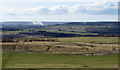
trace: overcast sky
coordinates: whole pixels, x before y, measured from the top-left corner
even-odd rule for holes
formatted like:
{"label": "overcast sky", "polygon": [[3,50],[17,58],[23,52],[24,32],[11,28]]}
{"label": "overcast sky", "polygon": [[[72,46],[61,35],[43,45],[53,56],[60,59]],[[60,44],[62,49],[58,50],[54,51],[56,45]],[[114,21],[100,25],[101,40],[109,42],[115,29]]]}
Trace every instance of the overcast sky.
{"label": "overcast sky", "polygon": [[4,21],[21,20],[30,20],[35,21],[33,20],[42,21],[117,21],[118,19],[118,0],[100,0],[102,1],[94,0],[79,0],[75,2],[75,1],[70,0],[69,2],[65,0],[58,1],[56,0],[52,0],[52,3],[50,0],[44,1],[44,2],[40,0],[35,2],[35,0],[33,3],[33,0],[29,0],[29,3],[28,0],[20,0],[14,1],[16,0],[7,1],[9,0],[5,0],[1,2],[3,3],[1,4],[0,5],[0,13],[2,13],[2,19],[0,19],[0,21]]}

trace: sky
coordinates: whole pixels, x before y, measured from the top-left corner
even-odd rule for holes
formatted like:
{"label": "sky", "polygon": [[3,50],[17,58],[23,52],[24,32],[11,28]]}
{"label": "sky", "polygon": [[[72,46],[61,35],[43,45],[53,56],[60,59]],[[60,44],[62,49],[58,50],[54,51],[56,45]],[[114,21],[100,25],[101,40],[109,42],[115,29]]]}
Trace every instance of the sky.
{"label": "sky", "polygon": [[118,19],[118,0],[83,0],[85,1],[81,0],[74,1],[72,0],[67,1],[65,0],[51,0],[53,1],[47,0],[44,1],[40,0],[36,1],[32,0],[5,0],[0,3],[0,13],[2,13],[0,17],[0,21],[57,21],[68,22],[72,21],[76,22],[83,21],[117,21]]}

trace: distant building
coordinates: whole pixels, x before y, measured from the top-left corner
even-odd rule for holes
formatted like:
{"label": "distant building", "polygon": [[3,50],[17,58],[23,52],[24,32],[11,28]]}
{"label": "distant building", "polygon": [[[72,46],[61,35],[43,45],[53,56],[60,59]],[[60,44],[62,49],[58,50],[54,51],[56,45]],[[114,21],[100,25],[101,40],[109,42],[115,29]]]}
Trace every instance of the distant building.
{"label": "distant building", "polygon": [[35,22],[32,22],[36,25],[45,25],[41,22],[33,21]]}

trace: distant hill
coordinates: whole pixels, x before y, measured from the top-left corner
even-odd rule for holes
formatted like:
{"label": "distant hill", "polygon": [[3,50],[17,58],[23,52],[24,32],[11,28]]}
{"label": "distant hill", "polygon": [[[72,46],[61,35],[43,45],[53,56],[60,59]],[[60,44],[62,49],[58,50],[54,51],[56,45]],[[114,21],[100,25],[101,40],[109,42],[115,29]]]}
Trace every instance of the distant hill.
{"label": "distant hill", "polygon": [[8,22],[1,22],[2,26],[5,27],[21,27],[30,26],[34,25],[33,22],[27,21],[10,21]]}
{"label": "distant hill", "polygon": [[36,22],[30,21],[9,21],[5,22],[1,22],[0,25],[1,23],[3,27],[24,27],[28,26],[26,27],[31,26],[39,26],[44,25],[42,26],[51,25],[60,24],[64,24],[66,22],[52,22],[44,21],[40,22],[34,21]]}
{"label": "distant hill", "polygon": [[61,24],[68,23],[66,22],[51,22],[47,21],[43,21],[41,22],[45,25],[50,25]]}
{"label": "distant hill", "polygon": [[40,22],[34,21],[8,21],[6,22],[1,22],[0,25],[1,23],[3,27],[23,27],[36,26],[42,26],[55,25],[91,25],[89,26],[95,25],[99,26],[100,25],[108,25],[108,24],[109,23],[110,26],[110,24],[113,25],[115,24],[112,23],[116,23],[115,26],[117,23],[118,22],[57,22],[44,21]]}
{"label": "distant hill", "polygon": [[[13,22],[11,25],[8,23],[10,26],[15,26],[14,24],[17,24],[16,26],[20,26],[18,27],[11,28],[5,27],[4,28],[3,26],[2,31],[7,32],[6,35],[9,31],[11,35],[12,33],[15,34],[16,31],[17,35],[21,35],[18,37],[22,36],[20,37],[24,36],[43,37],[73,37],[88,36],[101,36],[99,37],[104,36],[115,37],[120,36],[119,27],[118,28],[119,24],[118,22],[42,22],[43,26],[39,25],[36,26],[34,23],[28,22],[21,22],[23,23],[19,22],[21,23],[14,23],[13,25]],[[19,27],[23,25],[23,26],[27,26],[28,24],[31,26],[25,27]],[[14,37],[16,37],[14,36],[16,35],[11,36]]]}

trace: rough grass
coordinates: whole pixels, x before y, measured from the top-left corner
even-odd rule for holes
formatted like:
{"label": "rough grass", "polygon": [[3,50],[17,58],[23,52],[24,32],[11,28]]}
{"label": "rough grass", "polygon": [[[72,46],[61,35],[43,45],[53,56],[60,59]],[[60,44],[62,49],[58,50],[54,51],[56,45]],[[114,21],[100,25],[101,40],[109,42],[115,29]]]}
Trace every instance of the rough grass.
{"label": "rough grass", "polygon": [[118,49],[118,44],[96,44],[88,43],[74,42],[69,43],[71,42],[25,42],[23,43],[2,43],[3,49],[3,51],[49,51],[64,52],[73,52],[80,53],[81,52],[82,54],[82,51],[90,52],[91,51],[97,51],[95,52],[102,51],[117,51]]}

